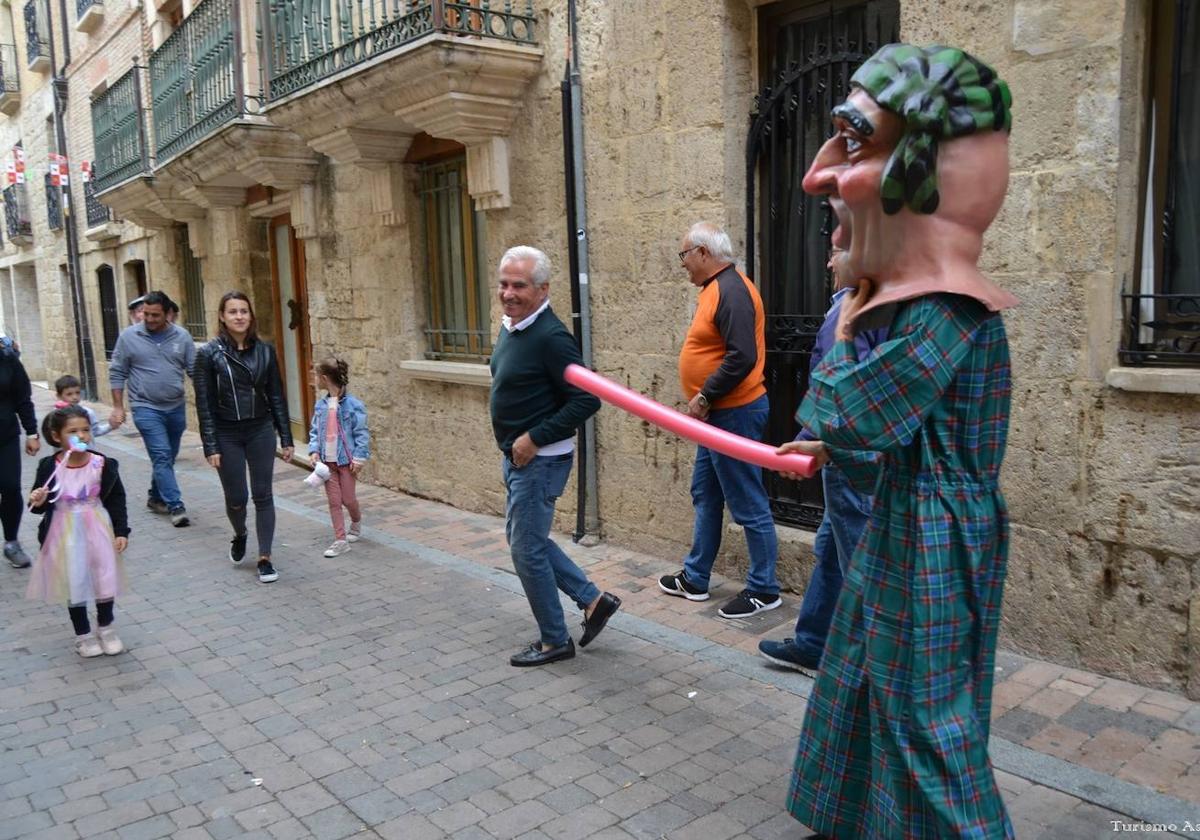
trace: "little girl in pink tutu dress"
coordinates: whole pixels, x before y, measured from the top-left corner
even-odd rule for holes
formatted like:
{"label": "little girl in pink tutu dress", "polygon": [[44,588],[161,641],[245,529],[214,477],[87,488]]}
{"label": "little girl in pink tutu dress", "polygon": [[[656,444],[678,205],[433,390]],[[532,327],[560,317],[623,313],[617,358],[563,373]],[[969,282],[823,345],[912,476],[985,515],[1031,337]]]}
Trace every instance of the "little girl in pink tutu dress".
{"label": "little girl in pink tutu dress", "polygon": [[[30,500],[31,512],[44,515],[37,534],[41,546],[25,596],[61,605],[65,600],[76,635],[75,650],[82,657],[119,654],[126,649],[112,626],[115,600],[122,583],[121,554],[127,546],[128,527],[125,495],[116,460],[89,450],[92,438],[90,418],[81,406],[69,405],[51,411],[43,420],[42,437],[57,447],[57,452],[40,460]],[[96,603],[97,632],[93,636],[86,607],[89,599]]]}

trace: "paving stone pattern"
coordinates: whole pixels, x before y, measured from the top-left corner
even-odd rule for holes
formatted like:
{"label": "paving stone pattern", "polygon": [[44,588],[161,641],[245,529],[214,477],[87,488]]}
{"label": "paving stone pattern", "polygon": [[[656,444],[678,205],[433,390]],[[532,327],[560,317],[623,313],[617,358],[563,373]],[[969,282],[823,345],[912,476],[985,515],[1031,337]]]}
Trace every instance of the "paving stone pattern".
{"label": "paving stone pattern", "polygon": [[[256,583],[252,562],[234,568],[225,557],[229,535],[218,486],[188,435],[181,473],[193,528],[175,529],[143,506],[150,471],[136,440],[118,431],[106,447],[122,461],[133,530],[127,561],[129,593],[118,600],[118,626],[130,652],[83,661],[74,654],[67,610],[21,599],[28,572],[0,569],[0,745],[0,838],[403,838],[798,838],[807,832],[784,812],[786,786],[804,705],[795,694],[728,671],[703,656],[678,652],[612,628],[573,661],[539,669],[511,669],[506,657],[535,633],[526,603],[510,590],[365,539],[343,558],[321,558],[330,531],[312,518],[280,511],[275,558],[281,581],[268,587]],[[450,552],[498,566],[494,521],[367,486],[362,495],[369,523]],[[998,774],[1020,838],[1088,838],[1106,836],[1114,813],[1006,773]],[[1189,732],[1146,709],[1132,729],[1121,729],[1116,699],[1103,695],[1022,726],[1035,737],[1055,725],[1095,741],[1121,732],[1160,747],[1163,759],[1193,766]],[[300,470],[279,466],[279,494],[319,509],[322,499],[300,485]],[[678,610],[683,629],[710,625],[711,638],[753,637],[748,629]],[[645,588],[644,566],[632,580],[627,564],[648,562],[618,548],[601,561]],[[22,537],[31,547],[37,522],[27,516]],[[33,458],[23,464],[26,486],[33,476]]]}

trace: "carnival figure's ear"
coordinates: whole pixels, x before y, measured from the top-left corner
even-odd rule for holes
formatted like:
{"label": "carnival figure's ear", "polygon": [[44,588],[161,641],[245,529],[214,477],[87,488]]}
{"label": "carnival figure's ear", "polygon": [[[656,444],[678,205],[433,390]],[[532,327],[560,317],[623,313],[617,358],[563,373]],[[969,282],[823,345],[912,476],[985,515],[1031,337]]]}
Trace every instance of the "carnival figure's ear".
{"label": "carnival figure's ear", "polygon": [[1011,92],[992,68],[959,49],[941,46],[919,47],[893,43],[880,49],[855,72],[850,83],[869,94],[879,105],[899,115],[907,125],[883,172],[881,191],[884,213],[895,214],[906,204],[913,212],[928,214],[935,212],[940,201],[936,170],[938,143],[986,130],[1011,130]]}

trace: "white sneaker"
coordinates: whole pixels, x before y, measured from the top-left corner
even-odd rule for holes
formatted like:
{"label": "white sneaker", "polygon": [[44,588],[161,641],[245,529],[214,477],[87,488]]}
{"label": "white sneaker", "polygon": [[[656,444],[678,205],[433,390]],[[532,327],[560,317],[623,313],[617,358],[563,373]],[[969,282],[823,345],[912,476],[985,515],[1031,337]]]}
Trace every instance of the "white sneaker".
{"label": "white sneaker", "polygon": [[346,538],[348,542],[353,543],[359,541],[361,537],[361,520],[357,522],[351,522]]}
{"label": "white sneaker", "polygon": [[348,540],[335,540],[324,552],[324,557],[331,558],[339,556],[351,550]]}
{"label": "white sneaker", "polygon": [[96,634],[100,648],[105,655],[116,655],[125,651],[126,647],[116,633],[115,628],[111,626],[105,627],[101,627],[97,629]]}
{"label": "white sneaker", "polygon": [[91,632],[84,635],[76,637],[75,648],[77,653],[82,657],[87,658],[91,658],[103,655],[104,652],[99,641]]}

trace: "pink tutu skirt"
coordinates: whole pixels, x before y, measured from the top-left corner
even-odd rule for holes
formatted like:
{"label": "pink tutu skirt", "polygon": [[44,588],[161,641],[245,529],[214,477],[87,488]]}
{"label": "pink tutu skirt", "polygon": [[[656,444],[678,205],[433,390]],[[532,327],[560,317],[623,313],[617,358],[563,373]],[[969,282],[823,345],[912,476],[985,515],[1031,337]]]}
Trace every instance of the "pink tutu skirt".
{"label": "pink tutu skirt", "polygon": [[[93,456],[92,463],[79,469],[63,470],[65,487],[55,507],[48,532],[32,571],[26,594],[27,598],[44,600],[49,603],[74,605],[113,599],[123,588],[123,573],[120,555],[115,550],[111,519],[99,500],[99,472],[102,459]],[[78,482],[84,486],[73,486]]]}

